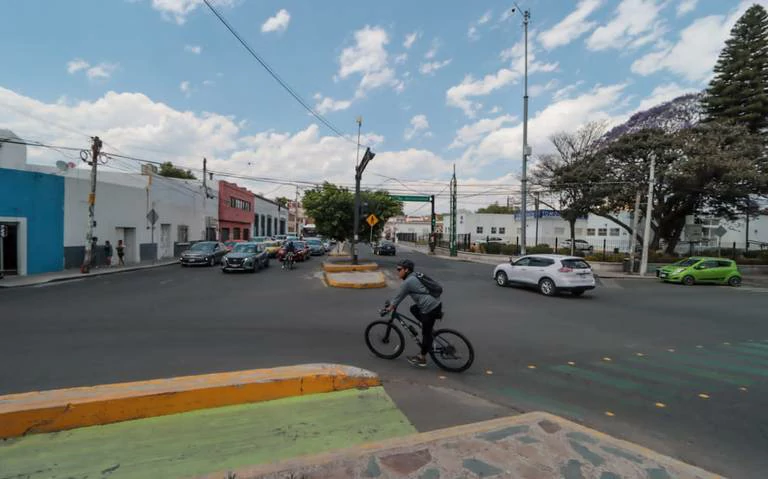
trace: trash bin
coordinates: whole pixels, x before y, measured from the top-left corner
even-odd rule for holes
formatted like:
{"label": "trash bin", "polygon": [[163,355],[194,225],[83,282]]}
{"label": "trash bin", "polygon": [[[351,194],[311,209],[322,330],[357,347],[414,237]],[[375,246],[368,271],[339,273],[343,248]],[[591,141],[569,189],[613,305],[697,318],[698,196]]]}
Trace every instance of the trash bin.
{"label": "trash bin", "polygon": [[623,269],[622,267],[624,273],[639,273],[640,269],[640,260],[637,258],[634,259],[634,264],[630,265],[631,259],[626,257],[623,261]]}
{"label": "trash bin", "polygon": [[622,260],[623,266],[622,271],[625,273],[630,273],[630,259],[628,258],[626,258]]}

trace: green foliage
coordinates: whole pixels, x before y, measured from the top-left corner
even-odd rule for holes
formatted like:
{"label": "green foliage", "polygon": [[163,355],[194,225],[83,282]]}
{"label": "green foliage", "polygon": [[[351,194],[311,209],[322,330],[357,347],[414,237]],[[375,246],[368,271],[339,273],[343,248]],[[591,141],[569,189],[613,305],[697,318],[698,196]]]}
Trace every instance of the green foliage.
{"label": "green foliage", "polygon": [[547,244],[538,244],[540,245],[531,246],[526,248],[526,254],[552,254],[554,249]]}
{"label": "green foliage", "polygon": [[288,206],[290,200],[286,197],[277,197],[275,200],[275,201],[280,207],[284,208]]}
{"label": "green foliage", "polygon": [[[303,199],[303,205],[308,216],[314,218],[317,231],[322,236],[342,241],[353,237],[354,207],[354,193],[347,189],[327,182],[321,186],[305,192]],[[370,233],[370,228],[365,221],[367,214],[373,213],[379,218],[379,222],[374,228],[373,235],[378,237],[386,222],[390,217],[402,214],[402,203],[392,199],[387,191],[361,191],[361,204],[368,203],[367,210],[361,216],[358,234],[363,237]]]}
{"label": "green foliage", "polygon": [[500,205],[496,202],[490,205],[486,207],[480,208],[477,211],[478,214],[513,214],[518,213],[519,209],[510,205],[509,207]]}
{"label": "green foliage", "polygon": [[176,167],[170,162],[164,162],[160,167],[158,174],[162,176],[167,177],[183,179],[196,179],[195,175],[189,170],[184,170],[180,168]]}

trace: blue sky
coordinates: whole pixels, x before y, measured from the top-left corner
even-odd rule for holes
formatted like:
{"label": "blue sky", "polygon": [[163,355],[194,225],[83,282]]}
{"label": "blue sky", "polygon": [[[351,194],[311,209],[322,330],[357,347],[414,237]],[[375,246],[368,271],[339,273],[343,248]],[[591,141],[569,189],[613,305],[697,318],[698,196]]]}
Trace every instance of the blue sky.
{"label": "blue sky", "polygon": [[[336,137],[300,107],[244,50],[199,0],[27,0],[13,3],[13,15],[0,32],[0,42],[5,45],[0,80],[0,125],[26,138],[77,146],[87,144],[87,135],[100,134],[114,149],[149,159],[198,166],[205,155],[215,168],[246,174],[317,181],[351,182],[355,145]],[[363,2],[333,0],[313,1],[217,0],[221,13],[294,89],[341,130],[354,135],[356,117],[362,114],[364,141],[379,152],[366,183],[379,184],[391,175],[425,192],[437,184],[410,180],[444,181],[455,163],[462,182],[514,185],[519,177],[522,136],[522,17],[509,14],[512,1],[471,2],[454,0]],[[591,120],[622,121],[633,112],[705,86],[732,24],[752,2],[701,0],[534,0],[518,2],[532,13],[529,41],[530,141],[535,154],[549,151],[548,136]],[[29,150],[32,161],[54,163],[58,153]],[[287,193],[268,184],[250,184],[256,191]]]}

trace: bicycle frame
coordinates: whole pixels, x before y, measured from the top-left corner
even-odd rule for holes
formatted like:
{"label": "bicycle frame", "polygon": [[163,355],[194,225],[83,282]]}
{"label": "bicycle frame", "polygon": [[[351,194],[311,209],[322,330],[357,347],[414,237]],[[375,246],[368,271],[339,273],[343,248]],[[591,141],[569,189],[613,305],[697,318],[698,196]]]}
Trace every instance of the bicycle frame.
{"label": "bicycle frame", "polygon": [[[409,317],[394,310],[391,314],[389,322],[394,327],[393,323],[397,322],[401,327],[403,329],[408,332],[417,344],[421,345],[418,336],[422,328],[421,322],[413,318]],[[431,349],[433,353],[440,353],[445,349],[453,349],[451,345],[441,337],[434,337]],[[389,335],[389,329],[387,332],[387,340]],[[413,328],[415,325],[416,329]]]}

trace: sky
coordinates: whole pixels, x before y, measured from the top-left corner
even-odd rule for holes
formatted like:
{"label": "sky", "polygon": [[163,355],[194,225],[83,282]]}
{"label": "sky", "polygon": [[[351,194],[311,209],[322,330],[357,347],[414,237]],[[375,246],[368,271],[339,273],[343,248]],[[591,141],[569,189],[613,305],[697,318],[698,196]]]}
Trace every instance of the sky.
{"label": "sky", "polygon": [[[108,151],[153,161],[167,161],[199,169],[205,156],[212,170],[291,181],[353,184],[357,147],[358,116],[362,118],[361,143],[377,153],[364,175],[363,186],[388,188],[401,193],[439,193],[438,210],[447,210],[447,185],[455,165],[463,208],[476,209],[493,201],[517,200],[522,165],[524,41],[523,17],[510,1],[441,0],[369,2],[330,0],[318,1],[212,0],[217,9],[286,84],[340,133],[342,138],[309,113],[246,51],[201,0],[24,0],[3,0],[4,12],[13,12],[0,31],[0,44],[5,45],[0,70],[0,128],[8,128],[24,139],[65,146],[88,147],[90,136],[100,135]],[[719,54],[735,21],[754,2],[768,7],[768,0],[519,0],[519,7],[531,10],[528,40],[529,96],[529,140],[534,156],[552,151],[549,136],[597,119],[616,125],[638,111],[706,87]],[[237,180],[257,193],[294,197],[295,186]],[[72,153],[29,148],[29,161],[49,165],[72,157]],[[106,167],[124,170],[136,169],[137,162],[114,159]],[[408,204],[407,212],[428,213],[421,204]]]}

